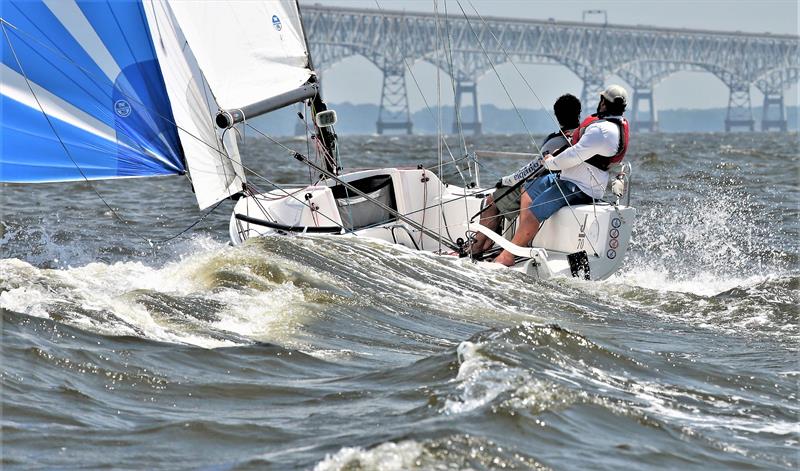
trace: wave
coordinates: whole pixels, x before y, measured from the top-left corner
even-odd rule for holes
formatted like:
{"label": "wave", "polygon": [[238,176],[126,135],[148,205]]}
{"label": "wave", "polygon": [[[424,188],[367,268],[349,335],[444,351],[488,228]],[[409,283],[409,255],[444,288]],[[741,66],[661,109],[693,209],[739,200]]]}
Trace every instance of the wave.
{"label": "wave", "polygon": [[269,263],[247,251],[221,248],[193,254],[179,261],[166,263],[163,267],[153,268],[141,262],[91,263],[84,266],[59,270],[37,267],[17,259],[0,260],[0,270],[5,274],[0,283],[0,307],[11,311],[60,321],[105,335],[138,336],[153,340],[194,345],[209,348],[239,345],[257,341],[279,342],[291,334],[292,327],[310,312],[304,302],[314,300],[302,268],[279,259]]}
{"label": "wave", "polygon": [[[724,450],[743,462],[754,463],[762,460],[789,467],[791,461],[786,448],[769,453],[750,447],[755,436],[778,438],[796,443],[800,438],[794,418],[797,408],[790,404],[789,384],[783,381],[780,387],[767,380],[751,378],[731,378],[725,368],[665,358],[658,354],[640,352],[630,355],[611,345],[604,345],[555,325],[526,324],[483,332],[460,344],[457,350],[459,365],[457,374],[448,388],[449,396],[440,407],[441,414],[498,415],[527,422],[528,426],[556,428],[565,442],[575,449],[598,447],[597,438],[590,430],[637,430],[650,446],[674,447],[675,436],[691,436],[700,449]],[[573,416],[582,417],[586,424],[576,428],[570,423]],[[699,457],[703,452],[696,449],[691,452]],[[771,426],[763,427],[768,417]]]}

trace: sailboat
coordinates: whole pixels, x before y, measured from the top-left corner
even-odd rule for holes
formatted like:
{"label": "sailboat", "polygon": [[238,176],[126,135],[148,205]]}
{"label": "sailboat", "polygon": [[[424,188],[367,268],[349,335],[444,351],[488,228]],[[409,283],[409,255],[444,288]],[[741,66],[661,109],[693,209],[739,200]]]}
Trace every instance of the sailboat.
{"label": "sailboat", "polygon": [[[477,185],[458,186],[444,182],[438,173],[426,168],[384,168],[343,172],[337,146],[335,111],[327,109],[310,54],[298,2],[291,0],[259,2],[106,2],[63,0],[4,2],[1,22],[4,42],[2,72],[2,155],[0,159],[0,181],[15,183],[55,182],[179,175],[189,179],[200,210],[235,200],[228,231],[233,245],[255,237],[282,237],[293,234],[366,237],[444,255],[466,255],[469,242],[480,232],[517,257],[513,268],[537,277],[570,276],[603,280],[620,268],[629,244],[635,209],[616,200],[563,208],[545,223],[529,247],[512,245],[513,222],[495,232],[475,222],[488,191]],[[319,158],[292,151],[291,156],[314,170],[319,179],[311,184],[260,191],[250,181],[240,154],[240,128],[253,126],[247,120],[296,103],[304,103],[313,124],[312,138]],[[630,170],[618,172],[620,181],[629,177]]]}

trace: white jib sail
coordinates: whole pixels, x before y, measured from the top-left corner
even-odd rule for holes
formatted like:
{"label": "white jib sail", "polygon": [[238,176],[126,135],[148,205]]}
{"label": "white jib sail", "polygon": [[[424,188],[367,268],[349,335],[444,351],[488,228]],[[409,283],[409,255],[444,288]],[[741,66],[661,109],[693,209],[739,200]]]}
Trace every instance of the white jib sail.
{"label": "white jib sail", "polygon": [[[240,191],[245,178],[234,136],[234,130],[230,130],[224,135],[215,125],[214,118],[218,110],[218,105],[189,46],[180,26],[168,4],[161,2],[142,2],[145,11],[176,124],[199,207],[203,209]],[[199,5],[195,2],[186,2],[191,5]]]}
{"label": "white jib sail", "polygon": [[309,69],[308,53],[299,14],[295,0],[238,1],[210,1],[200,2],[171,0],[170,4],[175,16],[220,107],[227,110],[241,108],[298,88],[307,82],[313,72]]}

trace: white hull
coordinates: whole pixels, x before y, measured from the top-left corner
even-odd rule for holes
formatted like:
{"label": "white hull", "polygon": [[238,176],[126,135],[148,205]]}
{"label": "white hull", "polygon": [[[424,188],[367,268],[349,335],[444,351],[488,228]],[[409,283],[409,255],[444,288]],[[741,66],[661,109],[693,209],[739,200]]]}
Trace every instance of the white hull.
{"label": "white hull", "polygon": [[480,209],[486,190],[444,186],[431,170],[386,168],[356,172],[340,176],[342,180],[407,217],[410,222],[395,218],[389,212],[331,180],[303,188],[288,188],[239,199],[235,207],[230,224],[230,236],[235,245],[252,237],[282,235],[292,232],[316,232],[320,230],[374,238],[416,249],[439,253],[449,253],[454,251],[441,243],[437,234],[441,233],[444,240],[468,240],[470,234],[480,231],[490,236],[496,243],[520,258],[514,269],[542,278],[557,276],[585,276],[580,255],[574,255],[572,266],[568,255],[586,251],[590,279],[605,279],[620,267],[627,249],[636,212],[634,208],[607,204],[581,205],[563,208],[544,223],[530,247],[520,247],[510,243],[515,227],[507,228],[502,237],[477,224],[468,222]]}

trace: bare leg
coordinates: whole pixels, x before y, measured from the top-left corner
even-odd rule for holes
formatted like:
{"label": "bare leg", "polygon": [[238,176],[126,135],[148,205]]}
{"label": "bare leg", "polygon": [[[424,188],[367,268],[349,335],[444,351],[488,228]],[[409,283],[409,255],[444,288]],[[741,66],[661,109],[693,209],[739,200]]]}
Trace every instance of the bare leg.
{"label": "bare leg", "polygon": [[[512,239],[512,243],[519,246],[526,246],[531,242],[539,230],[540,222],[529,208],[533,202],[527,192],[523,192],[520,202],[520,212],[517,229]],[[514,265],[514,256],[504,249],[499,256],[494,259],[495,263],[499,263],[508,266]]]}
{"label": "bare leg", "polygon": [[[486,210],[481,215],[480,224],[493,230],[497,229],[499,221],[499,211],[494,202],[492,196],[488,196]],[[479,254],[490,248],[494,243],[485,235],[481,233],[477,233],[475,237],[475,241],[473,245],[472,254],[475,255]]]}

